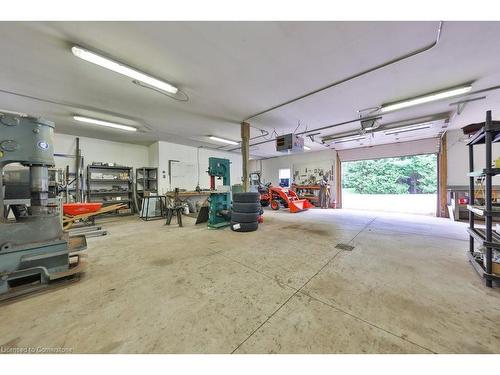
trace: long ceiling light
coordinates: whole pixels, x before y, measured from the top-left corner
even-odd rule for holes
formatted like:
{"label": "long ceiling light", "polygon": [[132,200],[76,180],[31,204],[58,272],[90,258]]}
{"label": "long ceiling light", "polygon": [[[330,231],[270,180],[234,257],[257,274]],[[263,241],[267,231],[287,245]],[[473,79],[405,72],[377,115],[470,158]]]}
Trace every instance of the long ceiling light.
{"label": "long ceiling light", "polygon": [[137,131],[137,128],[125,125],[110,122],[91,118],[80,116],[74,115],[73,119],[80,122],[88,123],[101,126],[113,128],[128,131],[134,132]]}
{"label": "long ceiling light", "polygon": [[388,112],[405,108],[417,105],[439,100],[459,95],[464,94],[470,91],[472,87],[469,85],[466,86],[458,87],[439,92],[429,94],[411,99],[406,100],[390,104],[382,105],[381,110],[382,113]]}
{"label": "long ceiling light", "polygon": [[430,128],[431,124],[421,124],[419,125],[410,126],[406,127],[403,127],[391,130],[385,131],[384,132],[385,135],[397,134],[400,133],[413,131]]}
{"label": "long ceiling light", "polygon": [[98,65],[146,84],[172,94],[176,94],[178,90],[176,87],[168,83],[155,78],[118,62],[77,46],[73,46],[71,50],[75,56],[87,61]]}
{"label": "long ceiling light", "polygon": [[352,141],[365,139],[365,136],[349,136],[351,137],[346,137],[335,139],[333,139],[333,142],[336,143],[342,143]]}
{"label": "long ceiling light", "polygon": [[238,145],[239,143],[235,141],[218,137],[214,136],[209,136],[209,138],[215,141],[224,143],[232,145]]}

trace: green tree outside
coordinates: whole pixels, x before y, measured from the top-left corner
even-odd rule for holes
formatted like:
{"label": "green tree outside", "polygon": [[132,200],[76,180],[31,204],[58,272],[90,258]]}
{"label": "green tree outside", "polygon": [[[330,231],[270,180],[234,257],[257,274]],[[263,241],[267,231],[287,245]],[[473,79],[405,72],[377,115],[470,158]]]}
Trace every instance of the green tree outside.
{"label": "green tree outside", "polygon": [[342,187],[360,194],[435,194],[437,191],[437,154],[427,154],[425,155],[408,156],[395,158],[387,158],[372,160],[364,160],[342,163],[343,176],[342,181]]}

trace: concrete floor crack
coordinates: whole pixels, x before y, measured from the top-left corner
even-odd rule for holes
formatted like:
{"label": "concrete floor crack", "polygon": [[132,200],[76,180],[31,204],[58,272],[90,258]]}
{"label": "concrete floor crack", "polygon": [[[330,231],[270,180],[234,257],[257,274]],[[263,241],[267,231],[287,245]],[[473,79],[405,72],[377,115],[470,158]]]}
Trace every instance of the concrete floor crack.
{"label": "concrete floor crack", "polygon": [[356,237],[368,228],[378,217],[376,217],[371,220],[356,234],[348,243],[349,244],[356,239]]}
{"label": "concrete floor crack", "polygon": [[362,322],[391,335],[401,339],[411,344],[419,347],[424,350],[428,351],[430,353],[434,354],[438,354],[437,352],[399,335],[362,318],[347,311],[340,308],[339,307],[326,302],[304,291],[299,292],[329,307],[345,314],[353,318]]}
{"label": "concrete floor crack", "polygon": [[321,268],[302,285],[299,289],[295,290],[293,294],[273,312],[254,330],[250,334],[247,338],[246,338],[230,353],[233,354],[246,342],[262,327],[277,313],[295,296],[316,276],[332,261],[333,261],[338,254],[342,252],[340,249],[336,254],[331,257]]}

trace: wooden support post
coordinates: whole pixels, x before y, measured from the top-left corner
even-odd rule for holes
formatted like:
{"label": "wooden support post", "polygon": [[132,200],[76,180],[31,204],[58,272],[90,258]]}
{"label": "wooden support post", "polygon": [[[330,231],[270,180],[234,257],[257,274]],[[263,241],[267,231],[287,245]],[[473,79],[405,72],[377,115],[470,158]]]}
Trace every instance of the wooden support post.
{"label": "wooden support post", "polygon": [[447,204],[447,193],[446,189],[447,183],[447,137],[446,133],[440,138],[440,150],[438,156],[438,208],[437,217],[448,217]]}
{"label": "wooden support post", "polygon": [[242,121],[241,126],[241,138],[242,168],[242,176],[243,192],[248,192],[249,188],[249,173],[248,169],[249,159],[249,151],[250,129],[250,124]]}
{"label": "wooden support post", "polygon": [[335,181],[336,187],[336,208],[342,208],[342,181],[341,162],[338,154],[336,151],[336,164],[335,171],[336,177]]}

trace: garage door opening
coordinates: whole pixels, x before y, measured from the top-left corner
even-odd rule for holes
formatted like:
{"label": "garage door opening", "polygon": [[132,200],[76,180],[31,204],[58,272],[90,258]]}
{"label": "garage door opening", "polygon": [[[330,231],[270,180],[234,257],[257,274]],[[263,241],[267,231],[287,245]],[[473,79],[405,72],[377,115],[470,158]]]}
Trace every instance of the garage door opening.
{"label": "garage door opening", "polygon": [[377,211],[406,213],[436,216],[438,179],[437,168],[437,154],[420,155],[342,162],[342,206],[345,208]]}

